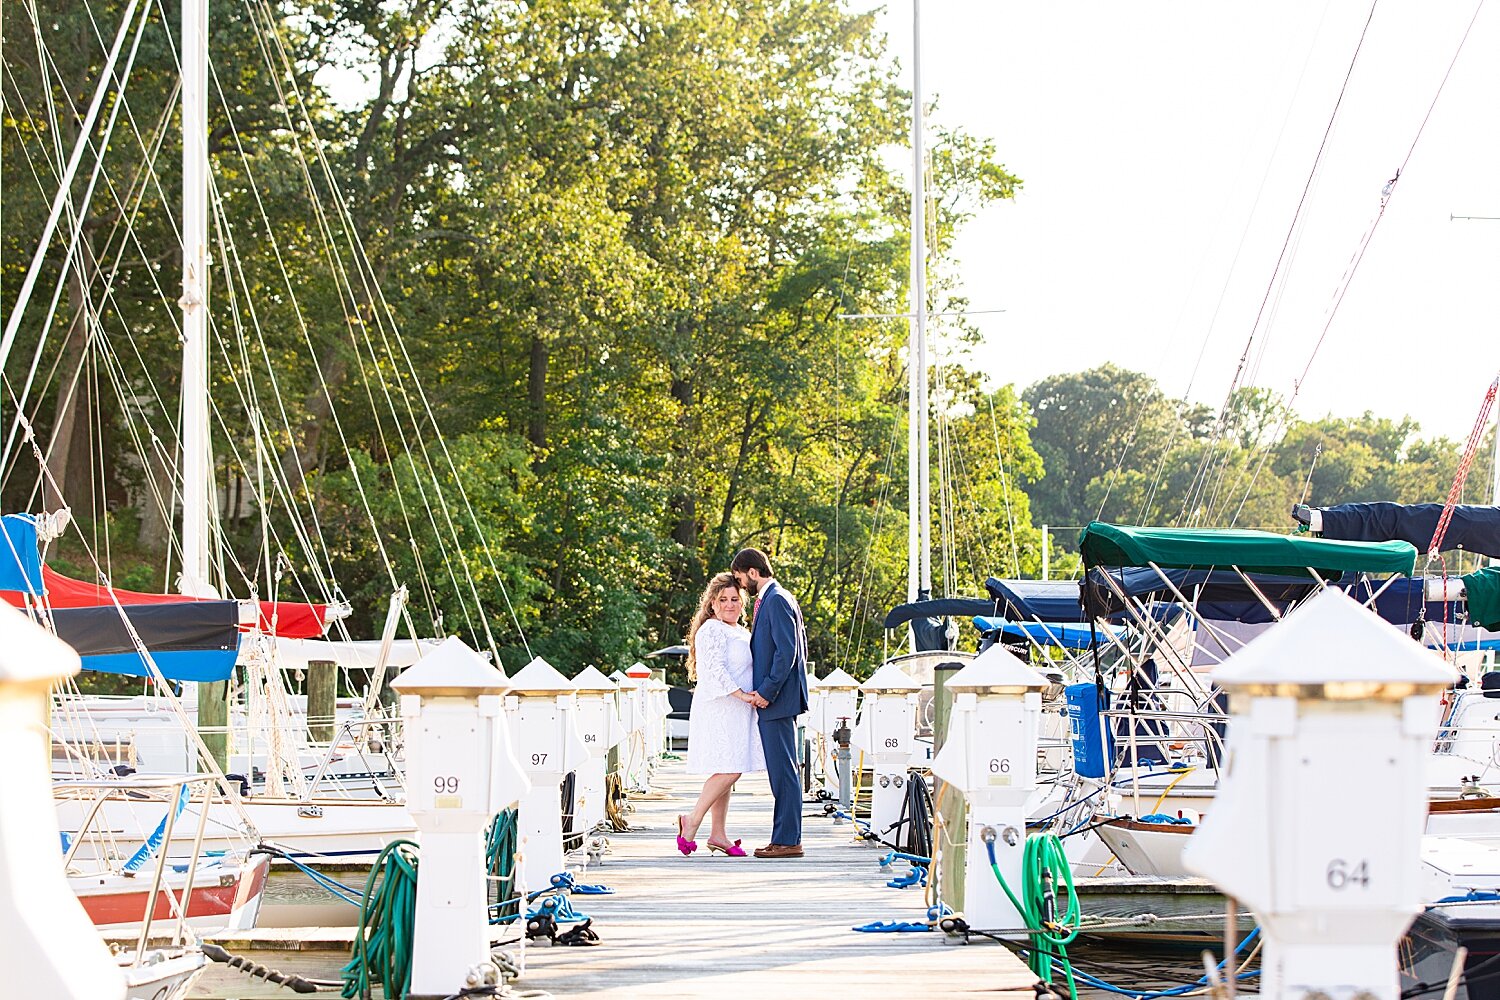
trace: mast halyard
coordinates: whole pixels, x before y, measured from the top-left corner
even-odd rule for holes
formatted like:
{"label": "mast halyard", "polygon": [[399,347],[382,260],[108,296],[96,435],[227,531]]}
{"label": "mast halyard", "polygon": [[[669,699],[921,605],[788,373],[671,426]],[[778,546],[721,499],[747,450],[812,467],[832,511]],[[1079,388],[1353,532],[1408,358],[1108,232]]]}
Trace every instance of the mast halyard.
{"label": "mast halyard", "polygon": [[217,596],[210,583],[209,538],[209,478],[211,467],[208,409],[208,94],[207,64],[208,0],[184,0],[182,14],[182,53],[183,209],[182,213],[183,291],[179,304],[182,309],[183,364],[181,385],[182,561],[178,592],[191,596]]}
{"label": "mast halyard", "polygon": [[921,30],[920,0],[913,0],[913,74],[911,139],[913,163],[912,199],[910,213],[909,341],[908,346],[909,403],[908,454],[908,601],[923,599],[931,596],[929,448],[927,369],[925,251],[925,219],[923,107],[921,80]]}

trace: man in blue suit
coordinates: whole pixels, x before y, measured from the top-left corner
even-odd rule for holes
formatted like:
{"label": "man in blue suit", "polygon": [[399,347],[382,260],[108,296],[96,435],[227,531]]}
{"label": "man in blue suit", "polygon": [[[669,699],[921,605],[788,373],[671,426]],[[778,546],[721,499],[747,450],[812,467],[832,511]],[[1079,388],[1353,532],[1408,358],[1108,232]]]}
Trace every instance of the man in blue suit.
{"label": "man in blue suit", "polygon": [[756,708],[770,786],[775,800],[771,843],[754,851],[756,858],[794,858],[804,856],[801,844],[802,791],[796,743],[796,718],[808,709],[806,633],[800,608],[795,598],[774,580],[768,557],[758,549],[746,548],[734,555],[730,568],[738,583],[755,600],[750,644],[752,659],[753,704]]}

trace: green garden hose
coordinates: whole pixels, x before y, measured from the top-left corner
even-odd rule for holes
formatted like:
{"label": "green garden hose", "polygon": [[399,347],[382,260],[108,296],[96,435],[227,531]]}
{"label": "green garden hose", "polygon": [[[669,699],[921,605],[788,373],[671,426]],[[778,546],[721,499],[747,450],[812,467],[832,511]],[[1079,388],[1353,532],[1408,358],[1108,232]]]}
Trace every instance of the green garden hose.
{"label": "green garden hose", "polygon": [[[1023,852],[1022,877],[1022,898],[1018,899],[1000,872],[996,859],[993,836],[987,832],[986,849],[993,874],[1023,920],[1031,939],[1029,962],[1031,970],[1043,981],[1050,983],[1054,958],[1062,965],[1072,1000],[1078,998],[1071,962],[1067,959],[1066,946],[1076,938],[1080,922],[1080,909],[1071,871],[1060,840],[1054,834],[1034,834],[1027,838]],[[1068,894],[1067,910],[1060,918],[1052,912],[1056,881],[1059,876],[1066,886]]]}
{"label": "green garden hose", "polygon": [[369,874],[361,905],[360,921],[355,937],[350,961],[341,972],[343,983],[342,997],[346,1000],[370,1000],[373,983],[380,983],[387,998],[403,1000],[410,986],[419,847],[410,840],[396,840],[381,851]]}
{"label": "green garden hose", "polygon": [[490,878],[489,884],[497,889],[490,904],[490,923],[508,923],[516,919],[520,912],[520,902],[515,890],[515,857],[517,844],[518,824],[517,810],[513,808],[497,813],[486,834],[486,870]]}

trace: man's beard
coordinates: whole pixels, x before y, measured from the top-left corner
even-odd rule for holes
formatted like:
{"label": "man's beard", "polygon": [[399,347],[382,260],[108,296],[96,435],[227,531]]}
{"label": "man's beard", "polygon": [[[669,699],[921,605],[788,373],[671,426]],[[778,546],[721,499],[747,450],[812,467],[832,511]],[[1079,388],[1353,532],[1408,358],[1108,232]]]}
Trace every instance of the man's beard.
{"label": "man's beard", "polygon": [[760,582],[753,578],[749,578],[746,583],[745,588],[749,596],[754,597],[758,596],[760,588]]}

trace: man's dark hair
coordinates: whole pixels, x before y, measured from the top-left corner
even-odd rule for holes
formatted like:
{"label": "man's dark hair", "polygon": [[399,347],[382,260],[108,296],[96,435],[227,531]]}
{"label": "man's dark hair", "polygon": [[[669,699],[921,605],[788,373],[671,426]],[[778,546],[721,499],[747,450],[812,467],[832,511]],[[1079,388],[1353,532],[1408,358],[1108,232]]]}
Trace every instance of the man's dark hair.
{"label": "man's dark hair", "polygon": [[731,561],[730,568],[732,572],[747,572],[752,569],[757,570],[763,579],[771,579],[773,575],[768,558],[761,550],[754,548],[745,548],[738,551]]}

